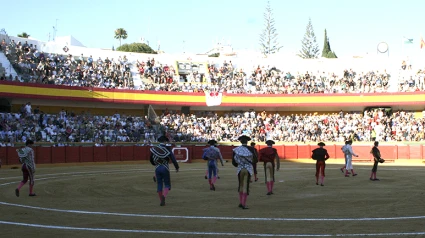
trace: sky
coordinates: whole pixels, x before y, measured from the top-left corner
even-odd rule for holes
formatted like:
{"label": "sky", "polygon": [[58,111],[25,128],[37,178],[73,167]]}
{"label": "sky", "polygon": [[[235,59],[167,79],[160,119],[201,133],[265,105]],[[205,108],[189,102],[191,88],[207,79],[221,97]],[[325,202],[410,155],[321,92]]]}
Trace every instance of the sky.
{"label": "sky", "polygon": [[[235,50],[259,49],[259,38],[264,26],[264,12],[268,0],[216,0],[212,1],[200,0],[156,0],[152,1],[138,0],[115,1],[111,0],[76,0],[68,1],[46,0],[40,1],[28,0],[24,1],[7,1],[7,8],[16,10],[2,11],[2,20],[0,27],[5,29],[8,34],[15,36],[20,33],[25,32],[35,39],[45,41],[52,40],[55,26],[57,30],[56,36],[72,35],[86,46],[94,48],[110,48],[119,46],[119,41],[113,38],[115,29],[124,28],[128,33],[128,38],[121,43],[139,42],[142,37],[149,41],[150,46],[156,50],[159,42],[162,51],[169,53],[205,53],[211,49],[215,40],[230,42]],[[283,52],[298,52],[310,17],[317,38],[317,42],[321,52],[324,39],[324,32],[326,28],[332,49],[339,56],[350,56],[367,54],[377,54],[377,43],[386,42],[389,46],[389,54],[399,55],[405,52],[418,50],[421,34],[425,35],[425,1],[421,0],[303,0],[288,1],[284,0],[271,0],[270,4],[272,8],[279,41]],[[413,44],[403,46],[402,37],[413,39]]]}

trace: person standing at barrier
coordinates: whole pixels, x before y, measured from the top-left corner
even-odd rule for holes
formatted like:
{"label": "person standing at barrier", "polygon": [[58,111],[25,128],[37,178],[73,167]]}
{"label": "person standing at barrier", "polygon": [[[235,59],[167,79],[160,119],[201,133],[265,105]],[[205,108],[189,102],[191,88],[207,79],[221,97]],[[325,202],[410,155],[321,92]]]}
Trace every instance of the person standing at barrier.
{"label": "person standing at barrier", "polygon": [[165,142],[168,142],[168,137],[162,136],[158,138],[159,145],[150,148],[150,153],[151,151],[150,160],[151,164],[155,166],[155,174],[157,182],[157,190],[160,200],[160,206],[165,206],[165,199],[168,193],[171,188],[171,182],[169,168],[169,161],[171,160],[177,172],[179,171],[179,166],[170,148],[166,146]]}
{"label": "person standing at barrier", "polygon": [[26,140],[25,147],[16,150],[18,154],[19,160],[22,165],[21,169],[23,174],[23,179],[15,190],[15,194],[18,198],[20,194],[20,190],[26,183],[29,179],[29,196],[36,196],[36,195],[33,190],[34,184],[34,176],[36,167],[35,162],[34,150],[30,147],[32,147],[34,143],[32,140]]}
{"label": "person standing at barrier", "polygon": [[[257,172],[257,166],[258,160],[255,162],[253,162],[253,167],[254,177],[254,181],[256,182],[258,181]],[[255,147],[256,143],[254,142],[252,142],[251,141],[250,146],[254,148],[254,152],[256,157],[258,158],[258,151]],[[249,181],[252,182],[252,179]]]}
{"label": "person standing at barrier", "polygon": [[316,175],[315,173],[316,179],[316,185],[319,185],[319,176],[320,178],[320,182],[321,186],[324,186],[325,169],[326,165],[325,161],[330,157],[326,149],[322,148],[325,146],[325,143],[321,142],[318,143],[319,148],[314,149],[312,152],[312,159],[315,160],[316,160]]}
{"label": "person standing at barrier", "polygon": [[[275,179],[274,174],[274,170],[278,171],[280,168],[280,160],[276,149],[271,146],[276,143],[272,140],[268,140],[266,141],[267,147],[264,148],[260,150],[259,155],[259,160],[263,162],[264,162],[265,179],[267,187],[267,195],[269,195],[273,194],[273,188]],[[276,161],[276,167],[275,164],[275,159]]]}
{"label": "person standing at barrier", "polygon": [[376,141],[374,143],[374,147],[372,148],[370,153],[373,155],[374,159],[374,163],[371,174],[370,179],[370,180],[375,181],[379,181],[381,180],[377,178],[376,175],[378,167],[378,163],[384,161],[381,157],[380,150],[378,149],[379,143],[380,142]]}
{"label": "person standing at barrier", "polygon": [[352,140],[350,140],[346,142],[346,144],[343,148],[343,152],[345,157],[346,163],[346,168],[345,177],[349,177],[349,172],[347,171],[351,170],[352,176],[357,176],[357,175],[354,171],[352,164],[352,156],[358,157],[358,155],[353,152],[352,145]]}
{"label": "person standing at barrier", "polygon": [[346,169],[347,162],[347,158],[344,151],[345,150],[347,145],[348,145],[348,140],[346,140],[345,143],[344,147],[343,145],[341,149],[344,154],[345,161],[344,166],[340,169],[343,174]]}
{"label": "person standing at barrier", "polygon": [[247,145],[251,138],[245,135],[238,137],[238,140],[243,144],[233,150],[232,162],[233,166],[237,167],[237,172],[239,184],[238,188],[239,196],[239,207],[243,209],[248,209],[246,203],[247,197],[249,194],[249,185],[250,177],[253,173],[253,168],[252,163],[258,160],[255,154],[254,148]]}
{"label": "person standing at barrier", "polygon": [[222,166],[224,166],[223,161],[223,159],[219,149],[215,147],[217,141],[213,140],[211,140],[207,143],[211,146],[209,147],[204,149],[203,152],[202,159],[207,160],[208,170],[208,181],[210,186],[210,190],[216,191],[215,190],[215,185],[214,185],[217,179],[217,173],[218,169],[217,160],[220,160]]}

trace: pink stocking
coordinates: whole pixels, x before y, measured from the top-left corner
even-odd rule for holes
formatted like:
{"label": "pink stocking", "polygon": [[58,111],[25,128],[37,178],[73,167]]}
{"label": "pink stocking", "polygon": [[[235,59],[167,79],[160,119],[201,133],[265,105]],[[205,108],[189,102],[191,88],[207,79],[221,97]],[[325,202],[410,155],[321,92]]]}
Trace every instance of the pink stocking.
{"label": "pink stocking", "polygon": [[163,192],[163,196],[166,197],[167,197],[168,191],[169,193],[169,188],[164,188]]}

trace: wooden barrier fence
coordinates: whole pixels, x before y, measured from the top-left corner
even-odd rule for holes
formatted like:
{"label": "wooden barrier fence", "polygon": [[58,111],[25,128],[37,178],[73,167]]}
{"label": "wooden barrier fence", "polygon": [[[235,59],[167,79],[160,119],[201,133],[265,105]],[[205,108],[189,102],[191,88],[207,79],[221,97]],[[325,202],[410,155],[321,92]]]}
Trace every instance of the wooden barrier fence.
{"label": "wooden barrier fence", "polygon": [[[36,164],[67,163],[94,162],[127,161],[134,161],[149,160],[149,152],[150,146],[106,146],[102,147],[84,146],[48,147],[37,146],[32,148],[35,150]],[[425,155],[424,145],[381,145],[379,148],[381,152],[381,156],[389,162],[401,159],[416,160],[424,161]],[[311,156],[311,151],[318,147],[314,145],[277,145],[273,147],[277,149],[281,159],[309,159]],[[19,147],[0,147],[0,157],[3,165],[14,165],[19,164],[19,162],[16,150]],[[360,145],[355,145],[352,150],[360,156],[357,158],[353,158],[353,162],[369,162],[373,159],[370,153],[372,146]],[[196,159],[201,159],[203,150],[207,146],[186,145],[180,147],[188,149],[189,162]],[[327,149],[331,159],[344,159],[341,149],[342,145],[329,145],[325,147]],[[231,160],[234,146],[219,146],[225,160]],[[255,147],[259,150],[265,145]]]}

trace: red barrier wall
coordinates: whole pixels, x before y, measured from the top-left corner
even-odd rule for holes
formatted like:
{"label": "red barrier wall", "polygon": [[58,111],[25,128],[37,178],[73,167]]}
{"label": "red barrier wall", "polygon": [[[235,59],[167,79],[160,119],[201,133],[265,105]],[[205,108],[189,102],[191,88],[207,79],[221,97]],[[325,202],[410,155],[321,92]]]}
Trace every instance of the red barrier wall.
{"label": "red barrier wall", "polygon": [[[206,148],[206,146],[191,146],[192,151],[191,155],[192,153],[192,159],[202,159],[203,151],[204,148]],[[190,152],[189,155],[190,157]]]}
{"label": "red barrier wall", "polygon": [[119,148],[121,148],[121,161],[130,161],[134,160],[134,146],[124,146]]}
{"label": "red barrier wall", "polygon": [[[149,160],[150,152],[149,153],[150,146],[109,146],[105,147],[34,147],[34,150],[37,164],[56,163],[100,162],[115,161]],[[425,154],[424,145],[379,145],[382,158],[389,160],[407,159],[414,160],[425,160]],[[281,159],[309,159],[311,156],[311,151],[318,147],[317,145],[302,145],[278,145],[274,146],[278,152]],[[0,157],[3,165],[19,164],[17,153],[15,147],[0,147]],[[353,151],[360,156],[353,161],[372,161],[373,159],[370,153],[372,146],[362,145],[353,145]],[[206,146],[185,145],[181,146],[188,149],[189,157],[189,163],[194,159],[201,159],[203,150]],[[327,149],[331,159],[343,159],[343,154],[341,150],[342,145],[327,145],[325,148]],[[219,146],[225,160],[231,160],[233,152],[234,146]],[[258,145],[255,147],[259,150],[265,147],[265,145]]]}
{"label": "red barrier wall", "polygon": [[[409,159],[409,150],[408,146],[404,145],[402,146],[397,146],[398,151],[397,154],[397,158],[402,159]],[[381,157],[385,158],[384,156]]]}
{"label": "red barrier wall", "polygon": [[96,162],[106,162],[108,160],[107,155],[107,147],[93,147],[93,161]]}
{"label": "red barrier wall", "polygon": [[[284,150],[284,155],[286,155],[282,158],[287,159],[297,159],[301,157],[298,157],[298,150],[297,145],[289,145],[287,146],[283,146]],[[279,151],[278,152],[279,154]]]}
{"label": "red barrier wall", "polygon": [[149,149],[151,148],[148,146],[136,146],[133,148],[133,152],[134,160],[149,160],[150,153]]}
{"label": "red barrier wall", "polygon": [[51,147],[51,151],[52,163],[65,163],[66,161],[66,156],[65,147]]}
{"label": "red barrier wall", "polygon": [[[338,159],[345,159],[344,154],[341,149],[343,145],[335,145],[335,157]],[[358,153],[357,151],[354,152]]]}
{"label": "red barrier wall", "polygon": [[107,156],[108,160],[106,161],[120,161],[121,159],[121,147],[119,146],[107,146]]}
{"label": "red barrier wall", "polygon": [[[218,146],[218,147],[220,150],[224,160],[228,160],[230,162],[232,159],[233,151],[234,147],[232,146]],[[258,150],[258,147],[257,148]]]}
{"label": "red barrier wall", "polygon": [[35,156],[35,160],[36,164],[47,164],[52,163],[52,156],[51,158],[52,152],[52,147],[34,147]]}
{"label": "red barrier wall", "polygon": [[20,148],[18,147],[6,147],[7,149],[7,164],[20,164],[19,159],[17,154],[16,149]]}
{"label": "red barrier wall", "polygon": [[80,162],[80,147],[74,147],[69,146],[65,147],[65,157],[66,163],[76,163]]}
{"label": "red barrier wall", "polygon": [[93,146],[87,147],[82,146],[81,148],[80,146],[80,162],[93,162],[94,160],[94,151]]}
{"label": "red barrier wall", "polygon": [[0,147],[0,158],[1,164],[7,165],[8,164],[7,159],[7,148],[5,147]]}
{"label": "red barrier wall", "polygon": [[409,159],[422,159],[422,149],[423,147],[419,145],[409,145]]}

